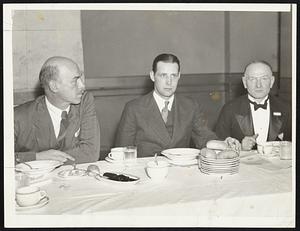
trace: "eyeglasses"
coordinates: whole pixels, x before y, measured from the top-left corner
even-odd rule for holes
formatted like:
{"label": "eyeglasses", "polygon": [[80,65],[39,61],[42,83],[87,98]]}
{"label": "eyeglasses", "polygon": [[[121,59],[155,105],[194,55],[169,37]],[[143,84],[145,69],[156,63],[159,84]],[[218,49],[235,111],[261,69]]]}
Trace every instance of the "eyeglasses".
{"label": "eyeglasses", "polygon": [[179,77],[179,73],[177,74],[173,74],[169,75],[165,73],[159,73],[161,74],[156,74],[162,79],[168,79],[169,76],[171,79],[177,80]]}

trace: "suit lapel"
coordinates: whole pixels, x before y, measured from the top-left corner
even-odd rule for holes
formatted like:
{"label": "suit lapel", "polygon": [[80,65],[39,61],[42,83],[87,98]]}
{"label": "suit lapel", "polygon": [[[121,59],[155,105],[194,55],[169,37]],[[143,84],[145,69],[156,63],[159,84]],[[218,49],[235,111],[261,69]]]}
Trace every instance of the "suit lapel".
{"label": "suit lapel", "polygon": [[55,147],[57,144],[57,142],[51,118],[45,103],[45,98],[44,96],[39,99],[39,101],[37,105],[36,112],[33,116],[33,124],[35,128],[35,134],[37,143],[40,150],[47,149],[49,148],[49,143],[51,147]]}
{"label": "suit lapel", "polygon": [[252,117],[250,106],[247,99],[247,95],[242,99],[239,109],[240,107],[240,109],[239,113],[235,115],[237,121],[243,134],[246,136],[250,136],[254,134],[254,130],[253,126]]}
{"label": "suit lapel", "polygon": [[154,94],[152,92],[147,95],[146,102],[144,105],[146,108],[145,113],[145,118],[148,118],[148,125],[149,129],[153,130],[157,136],[161,139],[162,143],[167,144],[169,144],[171,142],[171,138],[166,128],[160,112],[158,107],[152,94]]}
{"label": "suit lapel", "polygon": [[281,112],[281,110],[276,103],[272,98],[271,96],[270,99],[270,120],[269,127],[268,140],[276,140],[277,137],[279,133],[282,126],[282,115],[280,116],[274,116],[274,112]]}
{"label": "suit lapel", "polygon": [[183,118],[186,118],[185,114],[186,110],[182,109],[184,105],[180,102],[180,98],[179,98],[175,96],[172,110],[175,110],[174,117],[173,126],[173,130],[172,143],[176,143],[176,140],[179,134],[180,138],[181,137],[184,131],[184,128],[187,126],[184,126],[184,122],[187,121]]}

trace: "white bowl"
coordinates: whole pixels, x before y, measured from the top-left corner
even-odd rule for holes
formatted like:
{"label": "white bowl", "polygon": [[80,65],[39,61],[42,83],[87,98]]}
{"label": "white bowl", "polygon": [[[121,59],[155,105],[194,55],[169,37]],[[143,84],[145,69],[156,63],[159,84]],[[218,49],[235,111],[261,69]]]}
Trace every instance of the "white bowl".
{"label": "white bowl", "polygon": [[[16,171],[21,172],[22,172],[30,177],[35,178],[42,176],[49,173],[57,167],[63,164],[62,162],[54,160],[34,160],[36,161],[32,161],[26,162],[26,164],[23,163],[17,164],[15,168]],[[32,167],[32,170],[29,166],[25,165],[28,164]]]}
{"label": "white bowl", "polygon": [[200,151],[199,149],[187,148],[175,148],[171,149],[163,150],[161,153],[165,156],[172,160],[192,160],[196,158],[199,155]]}
{"label": "white bowl", "polygon": [[169,164],[167,161],[159,160],[158,160],[156,165],[155,161],[151,161],[147,163],[146,171],[148,176],[153,180],[157,181],[161,181],[161,180],[165,179],[168,174],[168,170]]}

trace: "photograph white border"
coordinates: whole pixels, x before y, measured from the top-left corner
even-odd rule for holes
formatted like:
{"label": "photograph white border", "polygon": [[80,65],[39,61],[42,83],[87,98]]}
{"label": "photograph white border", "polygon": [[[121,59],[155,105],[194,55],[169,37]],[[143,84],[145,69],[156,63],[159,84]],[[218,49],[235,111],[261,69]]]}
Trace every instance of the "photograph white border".
{"label": "photograph white border", "polygon": [[[204,217],[160,217],[152,216],[151,218],[143,217],[136,218],[134,224],[132,222],[126,222],[126,217],[101,217],[101,219],[95,215],[63,215],[63,220],[61,215],[15,215],[14,190],[14,155],[10,154],[14,152],[13,119],[13,93],[12,50],[12,11],[15,10],[118,10],[151,10],[202,11],[253,11],[276,12],[289,12],[292,5],[293,21],[293,27],[292,31],[293,45],[292,79],[293,117],[292,121],[294,125],[296,124],[296,43],[296,36],[297,4],[197,4],[148,4],[142,3],[140,4],[3,4],[3,52],[4,76],[3,80],[4,102],[3,101],[4,112],[4,195],[5,227],[98,227],[121,226],[148,226],[152,227],[159,226],[192,226],[189,224],[194,224],[197,226],[212,226],[211,221]],[[235,218],[234,224],[238,226],[252,226],[249,224],[255,224],[262,227],[268,224],[272,224],[272,219],[247,218],[246,220],[243,218],[239,219]],[[216,220],[213,226],[233,226],[232,219],[223,217]],[[293,148],[293,200],[295,203],[295,144]],[[294,141],[296,136],[296,126],[293,127],[292,135]],[[295,221],[287,221],[291,226],[295,225]]]}

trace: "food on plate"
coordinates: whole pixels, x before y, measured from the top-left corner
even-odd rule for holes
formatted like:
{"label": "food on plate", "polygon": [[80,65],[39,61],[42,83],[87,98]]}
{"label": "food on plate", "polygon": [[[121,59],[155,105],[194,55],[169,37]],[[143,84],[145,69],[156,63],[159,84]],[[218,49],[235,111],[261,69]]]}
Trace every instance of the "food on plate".
{"label": "food on plate", "polygon": [[217,155],[217,159],[230,159],[238,157],[238,153],[234,151],[230,150],[223,150],[225,151],[220,151]]}
{"label": "food on plate", "polygon": [[106,172],[102,175],[105,177],[111,180],[118,181],[127,182],[131,181],[135,181],[138,179],[132,178],[130,177],[122,174],[118,174],[109,172]]}
{"label": "food on plate", "polygon": [[59,172],[58,175],[61,177],[70,177],[81,176],[85,175],[86,172],[84,170],[76,169],[72,169],[70,170],[64,170]]}
{"label": "food on plate", "polygon": [[217,154],[214,150],[206,148],[202,148],[204,149],[201,149],[201,155],[207,158],[214,159],[218,158],[217,157]]}
{"label": "food on plate", "polygon": [[206,147],[209,149],[218,150],[225,150],[229,149],[229,148],[226,142],[218,140],[211,140],[206,143]]}
{"label": "food on plate", "polygon": [[211,159],[230,159],[238,157],[239,155],[238,153],[232,150],[222,150],[222,151],[210,149],[208,148],[205,148],[201,149],[201,155],[204,157]]}

